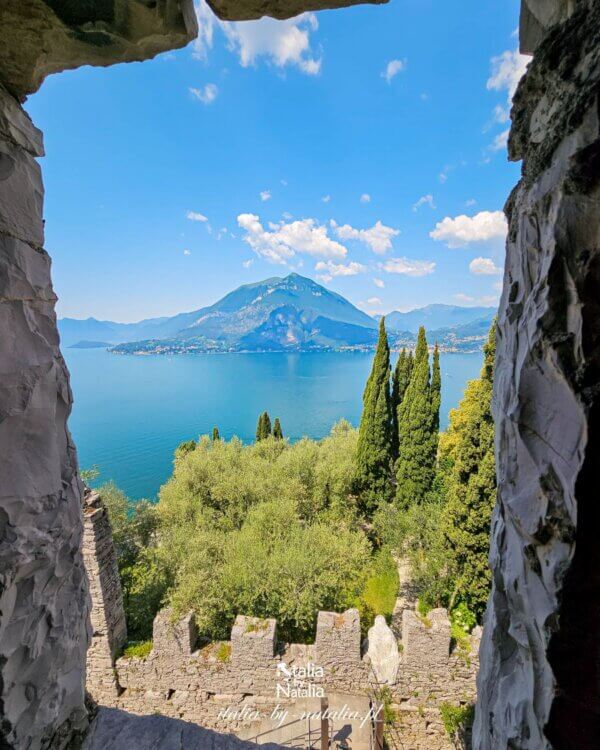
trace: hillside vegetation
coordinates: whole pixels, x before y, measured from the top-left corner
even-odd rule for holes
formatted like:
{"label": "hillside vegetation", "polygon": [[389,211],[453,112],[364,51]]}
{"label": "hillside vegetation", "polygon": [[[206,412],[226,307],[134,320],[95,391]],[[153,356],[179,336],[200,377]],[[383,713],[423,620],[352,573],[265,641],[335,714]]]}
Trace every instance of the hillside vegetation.
{"label": "hillside vegetation", "polygon": [[481,619],[489,587],[487,552],[491,512],[496,497],[491,408],[495,330],[490,331],[482,377],[470,383],[460,407],[452,412],[448,432],[439,434],[441,376],[437,346],[430,358],[425,332],[421,328],[415,353],[402,352],[392,372],[385,323],[381,321],[372,371],[365,388],[361,423],[358,431],[342,420],[320,442],[304,438],[292,445],[284,438],[281,422],[262,412],[257,423],[256,442],[246,446],[238,439],[221,441],[217,427],[211,435],[182,443],[175,453],[173,475],[161,489],[158,505],[142,502],[134,506],[111,484],[101,489],[112,519],[131,638],[141,640],[150,637],[152,620],[159,608],[169,602],[179,615],[194,609],[202,635],[214,639],[226,638],[237,613],[278,619],[280,638],[297,641],[312,640],[318,611],[359,607],[365,630],[377,613],[390,617],[398,590],[396,555],[410,560],[422,612],[436,605],[450,608],[457,639]]}

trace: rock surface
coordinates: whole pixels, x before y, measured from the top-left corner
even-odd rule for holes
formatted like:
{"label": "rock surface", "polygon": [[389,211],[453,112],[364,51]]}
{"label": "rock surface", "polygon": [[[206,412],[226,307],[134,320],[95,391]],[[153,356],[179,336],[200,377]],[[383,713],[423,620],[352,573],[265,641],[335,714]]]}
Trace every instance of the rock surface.
{"label": "rock surface", "polygon": [[221,19],[231,21],[250,20],[268,16],[278,19],[285,19],[294,17],[304,12],[331,9],[337,9],[358,4],[386,4],[390,0],[207,0],[208,4]]}
{"label": "rock surface", "polygon": [[494,406],[497,430],[498,501],[493,520],[491,557],[493,588],[484,625],[474,746],[480,750],[499,748],[597,747],[600,730],[600,570],[597,535],[600,519],[594,464],[599,453],[600,349],[600,139],[599,116],[600,66],[600,3],[580,1],[569,18],[551,29],[537,47],[534,58],[514,100],[510,156],[523,159],[523,176],[506,205],[509,229],[504,289],[500,308]]}
{"label": "rock surface", "polygon": [[384,684],[391,684],[395,683],[400,657],[396,638],[386,622],[385,617],[378,615],[375,619],[374,625],[368,630],[367,649],[367,654],[370,660],[373,671],[379,683]]}
{"label": "rock surface", "polygon": [[162,0],[158,2],[143,0],[103,0],[97,3],[86,0],[2,0],[0,7],[0,81],[14,96],[23,97],[37,90],[47,75],[86,64],[104,66],[122,62],[146,60],[162,52],[184,46],[197,35],[198,29],[192,0]]}
{"label": "rock surface", "polygon": [[41,171],[34,157],[43,154],[41,135],[11,96],[0,87],[0,568],[0,707],[1,711],[0,746],[37,749],[83,729],[87,724],[84,707],[83,668],[87,643],[87,596],[81,552],[81,491],[75,451],[66,423],[72,401],[67,371],[60,353],[54,306],[56,300],[50,280],[50,260],[43,248],[42,195]]}

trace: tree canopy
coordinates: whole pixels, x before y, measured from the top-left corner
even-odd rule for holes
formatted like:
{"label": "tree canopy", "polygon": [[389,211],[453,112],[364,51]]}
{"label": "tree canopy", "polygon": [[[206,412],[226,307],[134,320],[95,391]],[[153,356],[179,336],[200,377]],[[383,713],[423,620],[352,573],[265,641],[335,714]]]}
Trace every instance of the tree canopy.
{"label": "tree canopy", "polygon": [[382,318],[379,325],[379,337],[370,375],[363,394],[363,409],[360,422],[356,463],[356,486],[360,499],[361,510],[367,515],[371,514],[382,500],[388,498],[392,494],[391,473],[393,456],[392,441],[392,424],[390,382],[390,351],[385,326],[385,319]]}

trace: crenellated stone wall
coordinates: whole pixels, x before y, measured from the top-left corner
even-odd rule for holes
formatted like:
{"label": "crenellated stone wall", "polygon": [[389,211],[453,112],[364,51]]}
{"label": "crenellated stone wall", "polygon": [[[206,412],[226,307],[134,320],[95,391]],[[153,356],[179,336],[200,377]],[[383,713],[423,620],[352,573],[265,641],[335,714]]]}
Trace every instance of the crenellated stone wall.
{"label": "crenellated stone wall", "polygon": [[[103,704],[141,715],[155,713],[192,722],[220,731],[246,735],[277,708],[291,708],[297,700],[331,694],[374,696],[382,689],[361,644],[359,613],[354,609],[343,613],[319,612],[315,644],[283,644],[276,639],[276,620],[237,616],[228,642],[197,643],[189,635],[196,633],[193,615],[175,621],[169,608],[158,613],[154,625],[153,649],[147,657],[121,657],[109,668],[118,681],[121,691],[103,695]],[[407,609],[404,613],[403,636],[396,676],[389,688],[398,723],[389,741],[392,747],[434,750],[447,750],[453,747],[444,729],[439,710],[442,703],[471,704],[475,697],[475,679],[480,632],[473,633],[468,649],[451,648],[450,627],[446,610],[435,610],[424,620]],[[301,675],[301,679],[285,678],[288,673]]]}

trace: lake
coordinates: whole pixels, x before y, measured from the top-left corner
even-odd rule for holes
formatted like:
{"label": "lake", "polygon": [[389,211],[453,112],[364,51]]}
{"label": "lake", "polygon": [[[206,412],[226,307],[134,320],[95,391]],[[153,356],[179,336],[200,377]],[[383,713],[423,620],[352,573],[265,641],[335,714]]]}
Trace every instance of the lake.
{"label": "lake", "polygon": [[[316,438],[324,437],[341,417],[358,426],[362,404],[362,393],[374,355],[361,353],[249,354],[211,354],[170,357],[162,356],[137,357],[112,355],[103,349],[66,349],[64,355],[70,370],[75,403],[69,424],[77,445],[81,467],[86,468],[96,465],[101,473],[98,482],[113,480],[133,499],[154,498],[171,473],[173,452],[181,442],[212,431],[213,426],[218,426],[221,437],[228,439],[237,434],[245,442],[253,441],[258,414],[267,409],[272,420],[279,415],[285,436],[293,440],[306,436]],[[467,381],[478,376],[483,354],[441,354],[442,386],[441,427],[446,428],[449,410],[458,404]]]}

